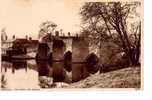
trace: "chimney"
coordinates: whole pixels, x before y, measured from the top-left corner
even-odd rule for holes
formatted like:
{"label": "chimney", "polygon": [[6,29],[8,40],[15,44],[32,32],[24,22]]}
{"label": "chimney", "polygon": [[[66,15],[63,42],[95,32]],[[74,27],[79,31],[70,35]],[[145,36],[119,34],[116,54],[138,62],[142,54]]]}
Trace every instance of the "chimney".
{"label": "chimney", "polygon": [[58,38],[59,36],[59,31],[56,31],[55,34]]}
{"label": "chimney", "polygon": [[70,32],[68,32],[68,36],[70,36]]}
{"label": "chimney", "polygon": [[76,33],[76,37],[78,37],[78,33]]}
{"label": "chimney", "polygon": [[15,36],[14,34],[12,38],[14,41],[16,37]]}
{"label": "chimney", "polygon": [[25,37],[28,41],[28,35],[27,35]]}

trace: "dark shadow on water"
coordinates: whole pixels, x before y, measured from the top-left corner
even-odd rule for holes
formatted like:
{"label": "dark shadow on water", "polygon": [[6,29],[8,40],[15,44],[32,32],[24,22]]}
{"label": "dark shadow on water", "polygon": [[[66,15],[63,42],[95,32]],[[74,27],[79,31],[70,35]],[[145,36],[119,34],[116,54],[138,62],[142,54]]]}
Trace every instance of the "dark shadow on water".
{"label": "dark shadow on water", "polygon": [[65,78],[66,73],[63,66],[63,62],[53,62],[53,76],[52,74],[53,78],[53,82],[63,82]]}
{"label": "dark shadow on water", "polygon": [[49,68],[50,68],[52,67],[48,65],[50,64],[46,61],[41,61],[37,62],[38,71],[38,75],[41,76],[49,76]]}
{"label": "dark shadow on water", "polygon": [[24,69],[25,69],[26,72],[27,70],[27,61],[25,60],[20,60],[22,61],[18,60],[15,60],[11,61],[2,61],[2,69],[6,70],[4,71],[7,72],[7,69],[9,68],[13,69],[12,70],[13,75],[15,72],[15,70]]}
{"label": "dark shadow on water", "polygon": [[53,82],[64,82],[66,72],[63,66],[63,62],[52,62],[51,65],[48,61],[42,60],[37,62],[38,72],[39,77],[44,76],[53,78]]}

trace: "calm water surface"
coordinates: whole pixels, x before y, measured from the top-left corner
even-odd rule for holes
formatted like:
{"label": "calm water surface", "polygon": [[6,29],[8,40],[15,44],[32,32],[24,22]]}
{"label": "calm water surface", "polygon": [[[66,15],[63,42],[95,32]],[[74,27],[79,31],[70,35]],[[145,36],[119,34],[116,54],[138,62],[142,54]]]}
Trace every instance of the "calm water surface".
{"label": "calm water surface", "polygon": [[38,64],[37,64],[35,60],[29,60],[25,61],[14,61],[8,62],[6,61],[2,61],[1,72],[1,87],[5,89],[41,89],[39,80],[40,76],[47,76],[51,75],[51,70],[52,70],[50,65],[46,62],[42,62]]}

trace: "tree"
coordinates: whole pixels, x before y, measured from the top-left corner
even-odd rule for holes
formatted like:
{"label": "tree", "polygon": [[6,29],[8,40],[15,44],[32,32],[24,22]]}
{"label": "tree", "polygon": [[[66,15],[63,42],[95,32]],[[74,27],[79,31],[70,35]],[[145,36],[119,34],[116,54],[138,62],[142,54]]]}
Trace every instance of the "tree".
{"label": "tree", "polygon": [[46,21],[44,22],[43,22],[40,24],[39,37],[40,38],[48,34],[52,35],[52,34],[55,30],[57,26],[58,25],[51,21]]}
{"label": "tree", "polygon": [[[80,13],[82,16],[83,28],[83,32],[81,33],[88,33],[87,36],[92,40],[90,41],[97,45],[101,49],[102,41],[106,41],[110,39],[115,40],[116,40],[120,47],[120,49],[124,51],[128,57],[130,64],[136,64],[139,60],[139,54],[141,54],[136,52],[140,51],[140,39],[141,29],[140,20],[138,20],[139,24],[136,25],[138,31],[134,31],[136,32],[133,34],[138,34],[138,38],[136,35],[133,35],[137,37],[135,39],[136,43],[131,44],[131,40],[129,37],[132,31],[129,31],[130,19],[136,18],[140,16],[139,15],[136,10],[137,7],[140,6],[140,2],[131,2],[127,3],[117,2],[86,2],[82,7],[80,11]],[[117,33],[117,35],[116,37],[112,37],[116,34],[113,33]],[[135,59],[136,57],[136,61]]]}

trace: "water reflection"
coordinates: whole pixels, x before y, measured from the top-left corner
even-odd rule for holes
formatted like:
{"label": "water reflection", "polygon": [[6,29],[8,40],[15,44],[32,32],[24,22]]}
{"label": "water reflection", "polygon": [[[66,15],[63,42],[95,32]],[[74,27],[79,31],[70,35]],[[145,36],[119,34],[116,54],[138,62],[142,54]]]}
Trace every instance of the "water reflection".
{"label": "water reflection", "polygon": [[70,83],[71,81],[68,75],[70,74],[63,68],[63,62],[54,62],[51,64],[46,61],[41,61],[37,62],[34,60],[26,60],[24,61],[2,61],[1,72],[1,88],[4,89],[36,89],[47,88],[51,88],[57,86],[53,83],[60,82],[65,82]]}
{"label": "water reflection", "polygon": [[41,76],[49,76],[49,69],[51,68],[48,63],[49,62],[43,61],[39,61],[41,62],[37,62],[38,68],[38,75]]}
{"label": "water reflection", "polygon": [[70,76],[66,70],[64,69],[63,62],[52,62],[51,64],[45,61],[38,61],[37,64],[38,68],[39,82],[40,82],[39,84],[41,88],[49,88],[58,87],[56,83],[64,82],[67,83],[73,82],[71,81],[72,77],[70,79],[69,75]]}
{"label": "water reflection", "polygon": [[63,65],[64,67],[63,62],[53,62],[53,76],[52,74],[53,78],[53,82],[63,82],[65,78],[66,72],[63,67]]}
{"label": "water reflection", "polygon": [[[12,61],[10,62],[2,61],[2,65],[1,68],[2,66],[1,73],[2,73],[1,78],[1,86],[3,90],[3,88],[6,89],[38,89],[40,88],[38,84],[39,82],[38,78],[38,74],[37,70],[34,69],[30,63],[27,62],[29,61]],[[34,64],[34,61],[33,62]]]}
{"label": "water reflection", "polygon": [[38,70],[36,71],[38,71],[39,81],[39,86],[42,88],[47,88],[53,84],[52,77],[52,72],[53,70],[50,64],[46,61],[45,61],[41,60],[43,61],[39,61],[35,62],[37,63]]}
{"label": "water reflection", "polygon": [[15,70],[24,69],[25,69],[25,72],[27,72],[27,61],[13,61],[12,64],[13,64],[12,67],[12,73],[15,73]]}

